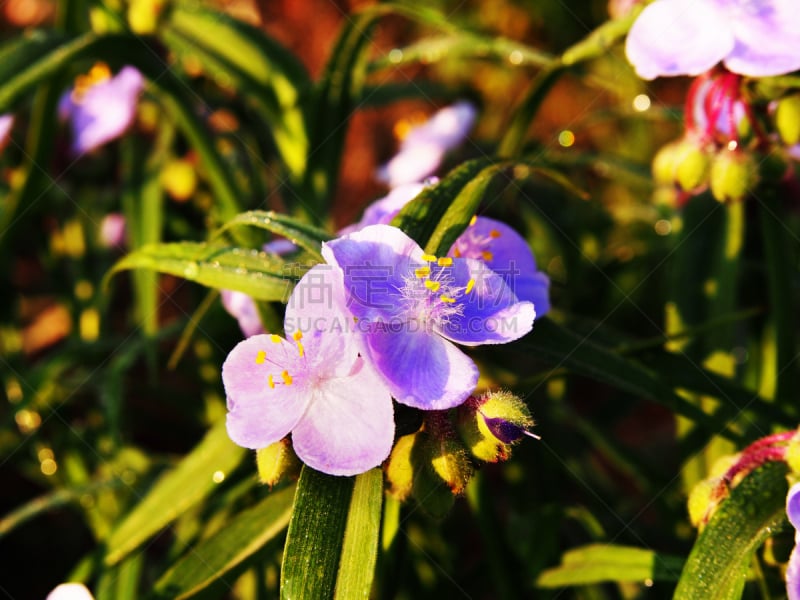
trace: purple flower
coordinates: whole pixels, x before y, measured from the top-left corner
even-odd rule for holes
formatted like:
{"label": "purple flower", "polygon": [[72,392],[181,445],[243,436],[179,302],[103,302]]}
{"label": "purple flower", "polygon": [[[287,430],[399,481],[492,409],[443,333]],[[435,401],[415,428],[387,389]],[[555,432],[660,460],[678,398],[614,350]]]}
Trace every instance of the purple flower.
{"label": "purple flower", "polygon": [[535,308],[537,317],[543,317],[550,309],[549,292],[549,278],[537,270],[534,257],[527,242],[513,229],[504,223],[490,218],[477,216],[452,246],[448,256],[477,259],[483,261],[490,270],[501,276],[506,283],[520,300],[532,302]]}
{"label": "purple flower", "polygon": [[426,410],[444,410],[461,404],[473,391],[478,379],[478,371],[472,360],[458,349],[452,342],[468,346],[503,343],[522,337],[531,330],[535,314],[533,303],[520,302],[501,276],[488,269],[482,262],[469,258],[436,257],[428,255],[410,238],[399,229],[385,225],[372,225],[362,230],[323,244],[322,253],[326,261],[342,270],[348,309],[355,319],[358,331],[364,335],[365,355],[384,377],[394,398],[403,404]]}
{"label": "purple flower", "polygon": [[800,21],[797,17],[797,0],[657,0],[645,8],[633,25],[628,35],[626,47],[626,55],[640,77],[650,79],[661,76],[686,75],[699,75],[722,61],[728,70],[739,74],[758,77],[783,74],[800,68]]}
{"label": "purple flower", "polygon": [[227,426],[229,435],[234,442],[244,447],[256,449],[266,447],[291,433],[294,450],[301,460],[314,469],[333,475],[356,475],[379,465],[387,458],[393,442],[394,424],[391,397],[380,377],[361,355],[360,339],[349,326],[353,320],[344,312],[341,273],[327,265],[317,265],[307,272],[295,288],[287,306],[284,327],[288,340],[276,335],[255,335],[239,343],[229,354],[222,367],[222,377],[227,396],[228,409]]}
{"label": "purple flower", "polygon": [[0,115],[0,152],[4,149],[7,143],[10,138],[10,135],[13,125],[14,118],[13,115],[8,114]]}
{"label": "purple flower", "polygon": [[222,303],[226,311],[238,321],[241,330],[245,337],[250,337],[254,335],[265,333],[261,321],[256,305],[252,298],[246,294],[242,292],[230,290],[221,290],[221,297]]}
{"label": "purple flower", "polygon": [[425,123],[411,130],[403,140],[398,153],[387,163],[379,168],[376,174],[377,179],[391,187],[407,183],[420,182],[428,176],[435,172],[441,163],[447,151],[455,147],[463,141],[475,122],[477,112],[474,106],[466,101],[462,101],[438,111]]}
{"label": "purple flower", "polygon": [[[520,300],[533,302],[538,317],[544,316],[550,310],[549,291],[549,278],[537,270],[535,259],[527,242],[514,230],[502,222],[486,217],[476,216],[450,249],[447,256],[471,258],[483,261],[489,269],[502,276],[506,283]],[[344,235],[358,231],[369,225],[380,224],[389,224],[404,206],[424,189],[425,184],[405,184],[394,189],[386,196],[376,201],[366,209],[360,221],[341,230],[339,234]]]}
{"label": "purple flower", "polygon": [[135,116],[137,102],[144,85],[144,79],[138,70],[130,66],[124,67],[116,76],[111,77],[107,65],[99,63],[90,70],[89,74],[78,78],[74,88],[62,97],[59,104],[59,114],[62,119],[70,121],[73,134],[71,150],[76,155],[90,152],[98,147],[119,136],[131,125]]}
{"label": "purple flower", "polygon": [[787,496],[786,510],[789,521],[796,530],[795,537],[795,547],[791,555],[786,572],[786,583],[788,600],[800,600],[800,483],[796,483],[790,489]]}

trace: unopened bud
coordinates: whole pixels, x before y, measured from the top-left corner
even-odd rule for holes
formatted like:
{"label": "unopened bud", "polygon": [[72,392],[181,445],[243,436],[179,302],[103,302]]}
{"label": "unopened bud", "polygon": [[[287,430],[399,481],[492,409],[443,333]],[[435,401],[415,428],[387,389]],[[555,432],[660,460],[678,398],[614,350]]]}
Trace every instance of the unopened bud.
{"label": "unopened bud", "polygon": [[690,521],[695,527],[701,528],[708,520],[719,502],[723,498],[720,495],[720,489],[726,490],[728,488],[721,487],[722,477],[713,477],[708,479],[701,481],[692,488],[688,500],[687,505]]}
{"label": "unopened bud", "polygon": [[509,457],[512,445],[525,436],[537,437],[530,432],[534,422],[524,402],[511,393],[501,391],[490,393],[479,398],[471,397],[457,409],[457,427],[462,439],[474,458],[488,462],[496,462],[505,460]]}
{"label": "unopened bud", "polygon": [[256,460],[258,473],[260,482],[271,487],[273,486],[286,476],[299,474],[300,466],[300,462],[295,454],[288,437],[274,443],[267,447],[256,450]]}
{"label": "unopened bud", "polygon": [[800,94],[796,94],[782,99],[778,101],[775,113],[775,126],[783,142],[787,145],[791,146],[800,143]]}
{"label": "unopened bud", "polygon": [[707,183],[710,160],[707,152],[696,144],[688,140],[684,140],[680,145],[676,158],[674,178],[676,184],[684,191],[691,192],[701,187]]}
{"label": "unopened bud", "polygon": [[414,477],[414,466],[412,462],[412,451],[420,433],[418,432],[413,434],[401,436],[396,442],[386,463],[385,468],[386,479],[389,493],[400,501],[406,500],[411,495]]}
{"label": "unopened bud", "polygon": [[786,448],[785,460],[790,470],[794,473],[800,475],[800,432],[798,432],[790,441]]}
{"label": "unopened bud", "polygon": [[757,167],[751,155],[737,150],[723,150],[713,159],[710,175],[710,185],[713,196],[720,202],[732,201],[740,201],[755,187],[757,180]]}

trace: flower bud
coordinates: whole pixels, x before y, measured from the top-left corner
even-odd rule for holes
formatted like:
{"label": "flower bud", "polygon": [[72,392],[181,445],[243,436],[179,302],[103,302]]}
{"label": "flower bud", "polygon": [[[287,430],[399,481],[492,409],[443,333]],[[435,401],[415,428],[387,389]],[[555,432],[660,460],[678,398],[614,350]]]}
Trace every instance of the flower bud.
{"label": "flower bud", "polygon": [[775,113],[775,126],[783,142],[787,145],[791,146],[800,143],[800,94],[796,94],[782,99],[778,101]]}
{"label": "flower bud", "polygon": [[256,451],[256,460],[259,479],[261,483],[272,487],[287,475],[295,475],[299,474],[300,466],[300,462],[294,452],[288,437]]}
{"label": "flower bud", "polygon": [[436,517],[443,517],[453,505],[455,496],[463,492],[472,474],[472,467],[463,447],[454,440],[436,440],[424,431],[417,449],[419,460],[413,460],[416,467],[412,490],[412,495],[419,505],[430,515]]}
{"label": "flower bud", "polygon": [[684,191],[691,192],[705,185],[708,179],[709,166],[710,162],[707,152],[696,144],[688,140],[684,140],[680,145],[676,157],[674,179],[675,183]]}
{"label": "flower bud", "polygon": [[454,429],[447,411],[427,411],[425,419],[425,436],[420,447],[427,465],[431,467],[433,471],[447,486],[454,496],[462,493],[473,473],[473,469],[466,452]]}
{"label": "flower bud", "polygon": [[713,477],[699,482],[691,489],[687,504],[690,521],[693,526],[700,528],[707,522],[716,507],[722,498],[720,495],[720,489],[728,489],[720,487],[723,477]]}
{"label": "flower bud", "polygon": [[414,477],[414,467],[412,463],[412,451],[417,440],[421,433],[416,433],[402,436],[398,438],[385,465],[386,479],[389,493],[400,501],[406,500],[411,495]]}
{"label": "flower bud", "polygon": [[710,175],[710,185],[713,196],[720,202],[733,201],[741,201],[755,186],[758,178],[756,165],[751,155],[737,150],[723,150],[713,159]]}
{"label": "flower bud", "polygon": [[492,463],[505,460],[509,457],[512,445],[527,435],[534,437],[529,431],[534,422],[524,402],[511,393],[501,391],[490,393],[479,398],[471,397],[457,409],[457,427],[462,439],[472,455],[477,459]]}
{"label": "flower bud", "polygon": [[800,474],[800,432],[799,432],[793,436],[786,448],[785,460],[790,470],[796,474]]}

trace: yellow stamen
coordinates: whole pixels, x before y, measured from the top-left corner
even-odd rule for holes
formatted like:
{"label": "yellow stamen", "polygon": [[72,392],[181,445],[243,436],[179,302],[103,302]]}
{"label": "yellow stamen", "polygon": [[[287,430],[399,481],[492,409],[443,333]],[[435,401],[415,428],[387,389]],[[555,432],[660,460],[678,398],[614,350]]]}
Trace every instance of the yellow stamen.
{"label": "yellow stamen", "polygon": [[304,348],[303,344],[299,341],[297,341],[297,345],[300,358],[304,356]]}
{"label": "yellow stamen", "polygon": [[426,288],[433,292],[437,292],[439,290],[440,286],[440,282],[437,281],[427,280],[424,284]]}
{"label": "yellow stamen", "polygon": [[293,381],[293,380],[291,376],[288,372],[287,370],[284,370],[281,375],[281,376],[283,380],[286,385],[291,385]]}
{"label": "yellow stamen", "polygon": [[455,257],[460,258],[462,255],[459,249],[454,247],[453,252],[455,256]]}
{"label": "yellow stamen", "polygon": [[455,303],[455,299],[451,297],[447,296],[443,294],[443,295],[440,296],[440,300],[445,303]]}
{"label": "yellow stamen", "polygon": [[470,220],[469,225],[469,226],[473,226],[476,222],[477,220],[477,215],[473,215]]}
{"label": "yellow stamen", "polygon": [[295,341],[297,341],[301,340],[303,336],[301,331],[297,331],[292,336]]}
{"label": "yellow stamen", "polygon": [[259,350],[257,354],[255,359],[255,363],[258,364],[262,364],[265,362],[266,356],[266,352],[262,350]]}
{"label": "yellow stamen", "polygon": [[437,258],[436,256],[429,254],[422,254],[422,259],[428,262],[436,262]]}
{"label": "yellow stamen", "polygon": [[481,255],[484,261],[492,261],[493,259],[493,255],[491,252],[487,251],[482,251]]}
{"label": "yellow stamen", "polygon": [[281,337],[275,334],[271,334],[270,338],[273,343],[280,343],[281,341]]}
{"label": "yellow stamen", "polygon": [[502,235],[501,234],[498,230],[494,229],[492,229],[489,234],[490,237],[495,239],[500,237]]}
{"label": "yellow stamen", "polygon": [[268,384],[271,389],[273,389],[275,388],[275,384],[273,379],[273,375],[271,373],[268,377]]}
{"label": "yellow stamen", "polygon": [[470,279],[467,284],[465,291],[465,293],[469,293],[474,287],[475,283],[475,280],[474,279]]}
{"label": "yellow stamen", "polygon": [[424,267],[420,267],[415,269],[415,276],[418,278],[422,279],[429,276],[430,274],[430,268],[426,266]]}
{"label": "yellow stamen", "polygon": [[443,267],[448,267],[452,265],[453,263],[453,259],[449,257],[440,257],[437,262],[438,266]]}

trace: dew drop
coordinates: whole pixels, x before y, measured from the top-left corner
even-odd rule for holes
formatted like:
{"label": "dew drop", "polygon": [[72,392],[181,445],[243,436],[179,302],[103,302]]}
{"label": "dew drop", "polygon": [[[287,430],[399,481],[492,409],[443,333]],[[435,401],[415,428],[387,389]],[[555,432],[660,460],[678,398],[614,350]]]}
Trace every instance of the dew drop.
{"label": "dew drop", "polygon": [[199,265],[195,262],[189,262],[184,268],[183,274],[186,279],[192,279],[196,278],[199,272]]}

